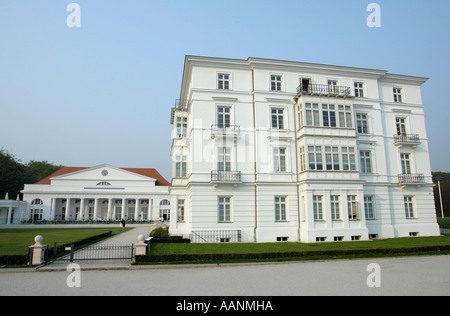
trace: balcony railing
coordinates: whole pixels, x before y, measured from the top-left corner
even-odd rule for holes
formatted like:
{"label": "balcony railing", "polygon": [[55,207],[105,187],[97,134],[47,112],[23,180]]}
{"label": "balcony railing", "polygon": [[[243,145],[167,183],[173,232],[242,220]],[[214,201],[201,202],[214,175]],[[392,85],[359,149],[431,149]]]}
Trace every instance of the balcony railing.
{"label": "balcony railing", "polygon": [[215,171],[211,171],[211,182],[216,183],[220,182],[221,183],[240,183],[242,182],[241,175],[241,171],[223,171],[213,170]]}
{"label": "balcony railing", "polygon": [[175,102],[175,108],[178,109],[183,109],[185,110],[189,108],[191,101],[192,100],[181,99],[177,99]]}
{"label": "balcony railing", "polygon": [[397,135],[398,134],[394,135],[394,144],[396,145],[400,145],[404,144],[409,145],[416,145],[421,143],[419,135],[415,134],[405,134]]}
{"label": "balcony railing", "polygon": [[299,95],[303,94],[316,95],[322,95],[342,97],[351,97],[351,91],[350,87],[342,86],[329,85],[315,84],[301,84],[297,89],[297,94]]}
{"label": "balcony railing", "polygon": [[399,184],[421,184],[425,183],[425,178],[424,174],[399,174],[398,177]]}
{"label": "balcony railing", "polygon": [[218,124],[215,124],[211,126],[211,137],[220,136],[236,136],[240,134],[240,126],[238,125],[231,125],[227,126]]}

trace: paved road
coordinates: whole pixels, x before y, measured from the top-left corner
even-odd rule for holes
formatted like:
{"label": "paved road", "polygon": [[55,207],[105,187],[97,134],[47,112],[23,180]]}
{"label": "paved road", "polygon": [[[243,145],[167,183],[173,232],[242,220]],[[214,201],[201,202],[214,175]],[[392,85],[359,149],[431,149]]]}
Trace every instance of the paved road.
{"label": "paved road", "polygon": [[[79,275],[80,287],[67,287],[67,278],[74,275],[67,271],[53,272],[15,272],[0,270],[0,295],[39,295],[48,296],[55,295],[70,296],[86,295],[93,296],[101,295],[112,296],[118,295],[131,296],[140,296],[145,295],[160,296],[300,296],[317,295],[321,296],[336,295],[369,295],[373,296],[388,295],[450,295],[450,256],[432,256],[425,257],[385,258],[375,259],[323,261],[253,265],[227,265],[195,267],[149,267],[120,270],[97,270],[81,271]],[[370,263],[376,263],[380,266],[381,288],[369,288],[367,282],[374,270],[366,271]]]}

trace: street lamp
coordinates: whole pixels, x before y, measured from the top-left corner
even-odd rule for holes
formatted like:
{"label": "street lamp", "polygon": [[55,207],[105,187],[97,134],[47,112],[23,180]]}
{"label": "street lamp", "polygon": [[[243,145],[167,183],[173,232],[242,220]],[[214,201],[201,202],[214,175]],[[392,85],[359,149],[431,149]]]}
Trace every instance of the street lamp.
{"label": "street lamp", "polygon": [[442,200],[441,192],[440,181],[445,179],[444,178],[444,177],[438,175],[433,178],[437,181],[438,181],[438,185],[440,201],[441,209],[441,215],[443,219],[444,217],[443,207]]}

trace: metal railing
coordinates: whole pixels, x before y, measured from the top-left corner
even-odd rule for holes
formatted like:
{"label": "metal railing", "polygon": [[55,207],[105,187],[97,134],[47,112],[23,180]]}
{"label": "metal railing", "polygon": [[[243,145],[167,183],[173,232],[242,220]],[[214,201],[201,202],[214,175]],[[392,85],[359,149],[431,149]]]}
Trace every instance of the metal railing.
{"label": "metal railing", "polygon": [[191,236],[191,243],[224,243],[228,242],[233,243],[239,243],[242,239],[241,230],[214,230],[210,231],[192,231]]}
{"label": "metal railing", "polygon": [[405,143],[416,144],[420,143],[420,138],[418,134],[403,134],[397,135],[398,134],[394,135],[394,142],[395,144],[400,143]]}
{"label": "metal railing", "polygon": [[299,94],[326,95],[346,97],[350,97],[351,95],[351,91],[350,87],[342,86],[329,85],[317,84],[300,84],[300,85],[297,89],[297,94]]}
{"label": "metal railing", "polygon": [[231,182],[233,183],[242,182],[241,171],[224,171],[215,170],[211,171],[211,182]]}
{"label": "metal railing", "polygon": [[79,261],[95,261],[118,260],[127,260],[132,261],[134,257],[134,245],[132,244],[123,245],[115,244],[99,244],[85,247],[81,249],[77,249],[74,245],[63,247],[52,248],[47,250],[46,259],[50,259],[52,261],[66,261],[70,262]]}
{"label": "metal railing", "polygon": [[424,174],[399,174],[398,177],[399,184],[420,184],[425,183],[425,178]]}
{"label": "metal railing", "polygon": [[175,102],[175,108],[188,109],[189,106],[191,102],[191,100],[181,99],[177,99]]}
{"label": "metal railing", "polygon": [[235,136],[240,134],[240,126],[238,125],[232,125],[226,126],[219,124],[213,124],[211,127],[211,135],[214,136],[225,136],[230,135]]}

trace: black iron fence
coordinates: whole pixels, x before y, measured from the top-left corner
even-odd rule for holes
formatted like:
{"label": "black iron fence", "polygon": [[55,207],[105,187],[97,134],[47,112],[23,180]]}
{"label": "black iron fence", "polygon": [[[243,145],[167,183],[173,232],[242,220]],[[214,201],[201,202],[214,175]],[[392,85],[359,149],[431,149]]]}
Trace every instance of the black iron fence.
{"label": "black iron fence", "polygon": [[210,231],[192,231],[191,236],[191,243],[224,243],[228,242],[233,243],[237,243],[241,242],[242,238],[241,231],[239,230],[214,230]]}
{"label": "black iron fence", "polygon": [[48,248],[45,254],[45,262],[54,261],[65,261],[69,262],[86,261],[96,261],[119,260],[127,260],[132,261],[134,258],[135,252],[133,244],[120,245],[118,244],[102,244],[92,245],[82,248],[76,248],[74,244],[67,246],[56,246],[52,248]]}

